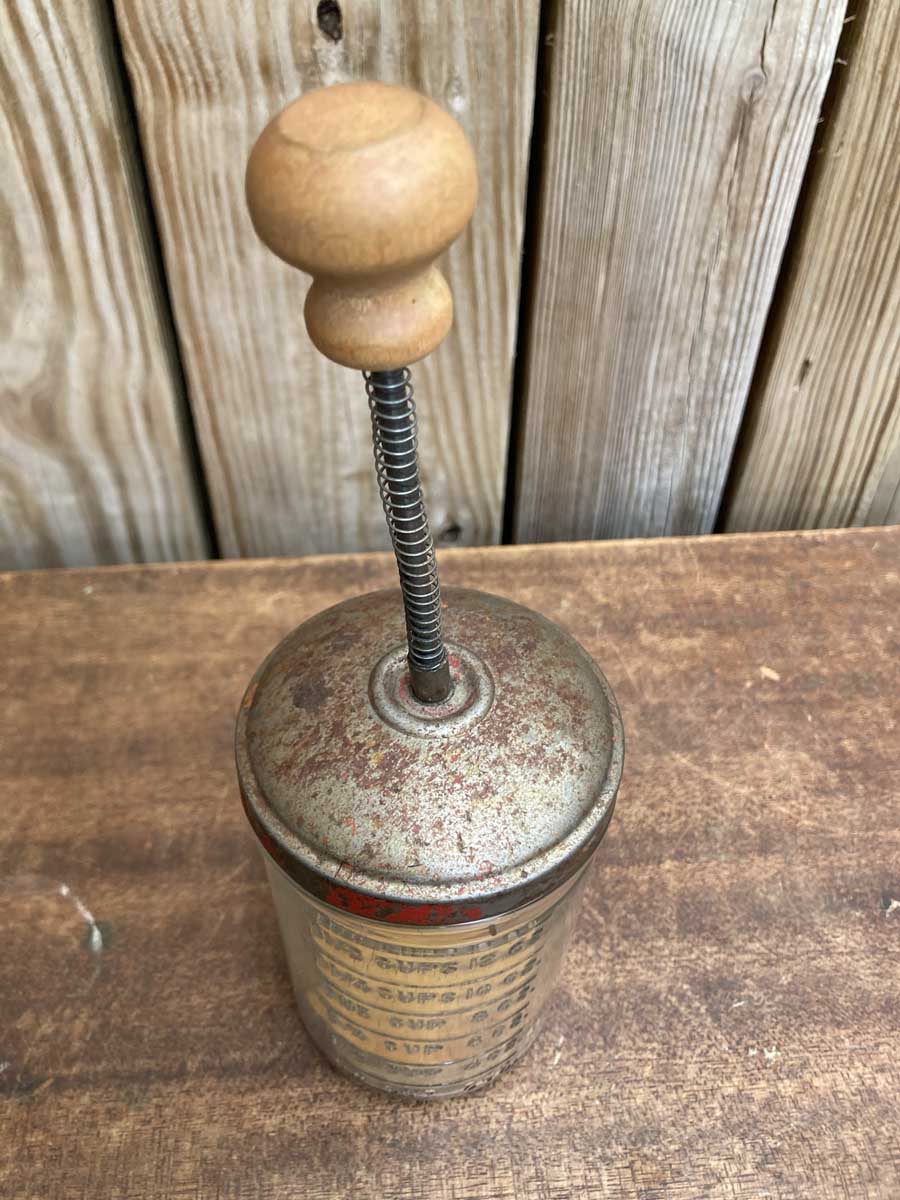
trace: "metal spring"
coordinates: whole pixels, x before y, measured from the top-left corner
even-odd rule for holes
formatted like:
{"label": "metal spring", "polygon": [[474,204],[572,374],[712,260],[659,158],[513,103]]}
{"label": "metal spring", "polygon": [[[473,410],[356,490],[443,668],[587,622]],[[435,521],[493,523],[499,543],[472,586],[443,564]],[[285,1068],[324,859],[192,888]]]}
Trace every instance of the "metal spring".
{"label": "metal spring", "polygon": [[375,460],[379,489],[398,567],[406,619],[412,688],[417,698],[430,703],[444,699],[450,690],[450,675],[443,638],[440,593],[435,554],[423,498],[418,467],[416,411],[409,369],[364,372],[372,422]]}

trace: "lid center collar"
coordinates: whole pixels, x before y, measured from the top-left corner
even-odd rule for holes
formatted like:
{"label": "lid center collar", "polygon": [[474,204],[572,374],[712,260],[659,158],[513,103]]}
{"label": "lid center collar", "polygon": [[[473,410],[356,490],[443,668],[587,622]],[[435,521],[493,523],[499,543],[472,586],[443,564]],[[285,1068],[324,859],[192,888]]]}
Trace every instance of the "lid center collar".
{"label": "lid center collar", "polygon": [[470,651],[452,642],[446,642],[452,682],[451,691],[445,700],[436,704],[425,704],[417,700],[411,689],[406,645],[398,645],[383,656],[373,669],[369,683],[369,701],[377,716],[388,725],[402,733],[420,737],[439,737],[451,735],[477,724],[490,710],[494,700],[495,689],[492,675],[484,662]]}

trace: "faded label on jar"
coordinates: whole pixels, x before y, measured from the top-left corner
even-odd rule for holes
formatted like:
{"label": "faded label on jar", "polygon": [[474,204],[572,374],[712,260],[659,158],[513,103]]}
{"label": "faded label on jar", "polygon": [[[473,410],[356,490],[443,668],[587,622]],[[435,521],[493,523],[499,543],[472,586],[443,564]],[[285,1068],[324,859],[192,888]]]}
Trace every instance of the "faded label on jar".
{"label": "faded label on jar", "polygon": [[470,935],[455,946],[445,932],[430,935],[428,930],[405,931],[394,940],[371,936],[385,927],[319,911],[310,930],[315,956],[317,983],[307,994],[307,1002],[342,1047],[341,1056],[355,1061],[364,1073],[390,1079],[453,1081],[470,1077],[477,1080],[518,1053],[552,985],[566,933],[565,904],[546,905],[526,923],[514,914],[491,923],[477,940]]}

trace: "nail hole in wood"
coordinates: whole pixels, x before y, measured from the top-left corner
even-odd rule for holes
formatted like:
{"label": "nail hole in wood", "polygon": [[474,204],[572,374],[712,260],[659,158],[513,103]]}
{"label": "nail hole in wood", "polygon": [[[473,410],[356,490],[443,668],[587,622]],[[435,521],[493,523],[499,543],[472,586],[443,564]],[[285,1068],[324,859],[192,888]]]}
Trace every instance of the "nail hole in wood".
{"label": "nail hole in wood", "polygon": [[343,34],[343,22],[341,9],[337,0],[319,0],[316,11],[316,18],[318,27],[323,34],[333,42],[341,41]]}

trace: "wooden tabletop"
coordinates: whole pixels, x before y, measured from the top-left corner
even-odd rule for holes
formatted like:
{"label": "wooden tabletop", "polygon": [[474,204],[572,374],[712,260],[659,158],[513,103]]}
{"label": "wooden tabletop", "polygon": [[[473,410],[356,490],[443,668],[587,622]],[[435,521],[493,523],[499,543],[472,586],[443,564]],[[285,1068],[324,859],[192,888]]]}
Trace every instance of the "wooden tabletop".
{"label": "wooden tabletop", "polygon": [[391,1099],[339,1079],[311,1046],[296,1016],[263,871],[237,797],[231,750],[233,715],[246,680],[262,655],[293,625],[344,596],[392,582],[394,568],[385,556],[25,573],[0,576],[3,693],[0,861],[0,1195],[45,1200],[356,1198],[392,1200],[741,1197],[900,1197],[900,529],[459,551],[442,555],[445,580],[500,592],[541,610],[570,629],[599,661],[618,694],[627,730],[625,780],[546,1028],[536,1047],[485,1094],[431,1105]]}

